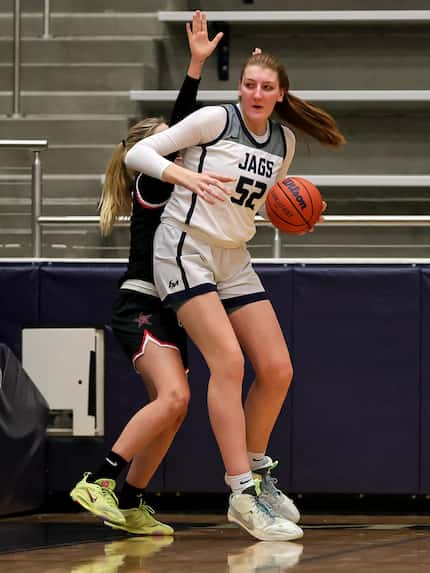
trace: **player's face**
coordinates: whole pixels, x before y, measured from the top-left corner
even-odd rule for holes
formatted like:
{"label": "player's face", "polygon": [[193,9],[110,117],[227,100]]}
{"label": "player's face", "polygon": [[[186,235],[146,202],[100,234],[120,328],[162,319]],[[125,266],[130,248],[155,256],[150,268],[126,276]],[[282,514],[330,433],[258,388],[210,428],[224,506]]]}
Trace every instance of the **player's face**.
{"label": "player's face", "polygon": [[256,65],[246,67],[242,79],[239,85],[239,95],[241,99],[241,109],[250,128],[258,134],[259,131],[265,132],[266,127],[266,122],[272,113],[276,103],[282,101],[284,93],[284,89],[280,88],[277,72],[268,68],[264,68]]}

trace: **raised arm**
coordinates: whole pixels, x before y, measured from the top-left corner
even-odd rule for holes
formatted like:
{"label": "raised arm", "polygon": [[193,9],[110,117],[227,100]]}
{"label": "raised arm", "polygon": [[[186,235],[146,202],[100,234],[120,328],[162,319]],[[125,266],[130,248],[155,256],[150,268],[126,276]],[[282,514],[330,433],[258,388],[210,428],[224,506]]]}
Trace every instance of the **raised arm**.
{"label": "raised arm", "polygon": [[212,54],[223,36],[222,32],[218,33],[212,40],[209,40],[207,28],[207,20],[205,14],[197,10],[193,16],[192,24],[187,22],[186,29],[190,53],[190,60],[186,76],[177,97],[170,119],[170,125],[177,123],[198,108],[197,103],[197,94],[202,71],[207,58]]}

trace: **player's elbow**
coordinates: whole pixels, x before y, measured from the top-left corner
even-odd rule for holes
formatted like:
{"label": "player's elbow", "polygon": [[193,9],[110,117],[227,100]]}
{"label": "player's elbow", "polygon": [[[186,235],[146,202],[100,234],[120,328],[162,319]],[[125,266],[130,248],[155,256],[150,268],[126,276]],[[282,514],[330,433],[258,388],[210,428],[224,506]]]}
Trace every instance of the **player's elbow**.
{"label": "player's elbow", "polygon": [[126,154],[125,153],[124,162],[127,168],[130,169],[137,171],[142,171],[140,164],[139,157],[139,153],[137,149],[136,151],[136,145],[129,149]]}

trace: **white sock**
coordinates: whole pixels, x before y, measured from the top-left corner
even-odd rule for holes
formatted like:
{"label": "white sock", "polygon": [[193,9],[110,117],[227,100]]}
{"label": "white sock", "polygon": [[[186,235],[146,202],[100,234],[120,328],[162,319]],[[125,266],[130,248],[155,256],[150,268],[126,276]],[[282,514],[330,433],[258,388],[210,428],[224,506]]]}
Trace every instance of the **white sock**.
{"label": "white sock", "polygon": [[255,471],[260,469],[269,467],[272,463],[272,459],[268,456],[266,456],[265,452],[259,453],[252,452],[248,452],[248,457],[250,465],[251,471]]}
{"label": "white sock", "polygon": [[254,485],[254,482],[251,471],[245,473],[237,475],[226,475],[226,482],[230,487],[233,493],[237,494],[241,493],[246,489]]}

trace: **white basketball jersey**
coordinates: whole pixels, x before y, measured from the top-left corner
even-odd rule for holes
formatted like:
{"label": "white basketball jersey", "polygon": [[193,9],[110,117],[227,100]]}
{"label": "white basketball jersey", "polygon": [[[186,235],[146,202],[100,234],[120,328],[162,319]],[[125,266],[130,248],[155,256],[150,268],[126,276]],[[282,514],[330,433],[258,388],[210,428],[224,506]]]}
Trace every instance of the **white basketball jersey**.
{"label": "white basketball jersey", "polygon": [[269,121],[267,135],[263,142],[257,140],[247,128],[236,104],[226,104],[225,108],[227,115],[225,126],[221,134],[213,141],[188,148],[184,153],[184,167],[200,172],[207,171],[235,177],[235,181],[226,185],[231,188],[232,194],[223,201],[217,201],[211,205],[187,189],[177,185],[162,215],[162,220],[179,226],[195,237],[214,245],[230,248],[234,248],[249,241],[255,234],[254,216],[264,203],[267,192],[278,179],[281,168],[288,154],[290,163],[294,149],[294,135],[288,128],[275,122]]}

